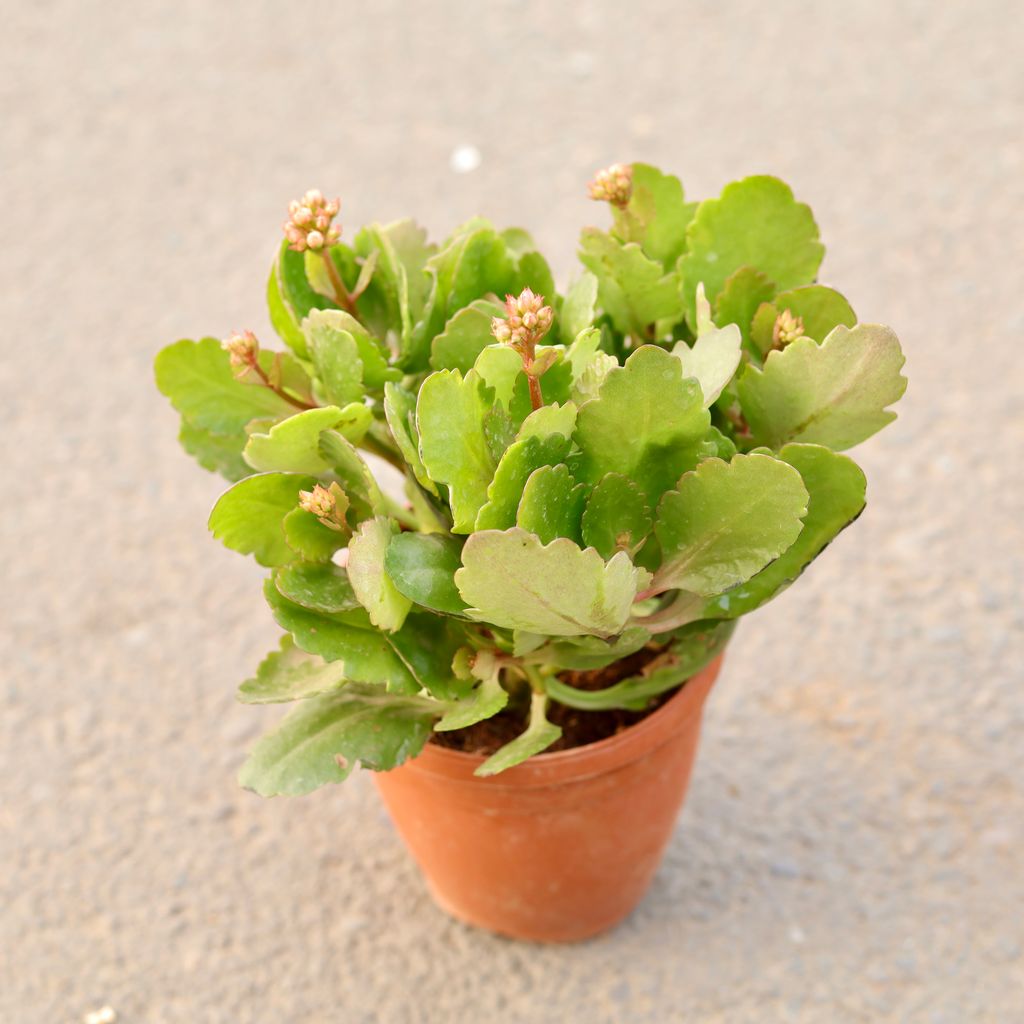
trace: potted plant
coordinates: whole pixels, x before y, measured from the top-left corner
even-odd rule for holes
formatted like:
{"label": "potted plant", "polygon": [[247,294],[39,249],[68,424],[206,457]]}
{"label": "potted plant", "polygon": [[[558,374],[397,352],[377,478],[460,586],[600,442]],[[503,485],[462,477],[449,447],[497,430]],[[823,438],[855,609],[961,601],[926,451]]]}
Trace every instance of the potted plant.
{"label": "potted plant", "polygon": [[241,771],[241,783],[264,796],[301,794],[344,779],[358,763],[377,772],[380,791],[439,903],[465,920],[514,936],[546,940],[580,939],[613,925],[637,903],[654,872],[686,790],[703,704],[737,620],[783,591],[865,506],[865,476],[844,451],[886,426],[905,387],[899,343],[890,329],[860,322],[842,294],[816,281],[824,250],[811,212],[775,177],[755,176],[728,185],[719,198],[687,202],[678,178],[635,163],[599,172],[589,194],[610,207],[612,227],[582,231],[579,274],[563,296],[527,232],[473,219],[436,245],[411,220],[362,228],[348,244],[340,240],[337,205],[313,190],[293,203],[266,290],[271,321],[285,348],[272,353],[249,332],[172,344],[156,357],[157,384],[181,415],[181,443],[203,465],[232,481],[209,516],[214,536],[268,568],[265,597],[284,636],[238,693],[244,703],[294,702],[279,728],[256,744]]}

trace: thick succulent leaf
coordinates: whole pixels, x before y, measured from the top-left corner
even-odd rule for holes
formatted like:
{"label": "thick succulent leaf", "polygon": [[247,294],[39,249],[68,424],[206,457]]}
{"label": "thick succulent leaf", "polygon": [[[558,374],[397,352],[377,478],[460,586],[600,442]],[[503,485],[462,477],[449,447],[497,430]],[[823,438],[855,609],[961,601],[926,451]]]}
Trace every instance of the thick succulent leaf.
{"label": "thick succulent leaf", "polygon": [[749,345],[751,338],[751,325],[755,314],[762,303],[769,302],[779,289],[767,275],[753,267],[744,266],[732,273],[726,280],[714,306],[714,321],[720,328],[732,323],[739,327],[744,343]]}
{"label": "thick succulent leaf", "polygon": [[715,402],[735,373],[741,358],[742,337],[739,327],[733,324],[716,329],[711,320],[710,308],[703,294],[703,286],[698,286],[697,307],[697,337],[692,347],[681,341],[674,346],[673,352],[682,362],[684,376],[695,378],[700,385],[704,400],[704,407],[708,408]]}
{"label": "thick succulent leaf", "polygon": [[428,609],[445,614],[460,615],[465,611],[466,605],[454,583],[454,575],[461,565],[461,544],[455,538],[438,533],[430,534],[403,532],[392,538],[385,557],[385,570],[397,589],[410,600]]}
{"label": "thick succulent leaf", "polygon": [[668,268],[672,268],[686,246],[686,231],[696,207],[685,202],[682,184],[677,177],[667,174],[648,164],[632,163],[632,195],[625,210],[613,207],[618,232],[623,240],[640,242],[645,253]]}
{"label": "thick succulent leaf", "polygon": [[529,437],[535,437],[540,439],[559,434],[567,438],[571,437],[575,427],[577,408],[573,402],[567,402],[563,405],[544,405],[530,413],[524,421],[517,436],[517,440],[522,441]]}
{"label": "thick succulent leaf", "polygon": [[623,366],[610,371],[601,386],[598,398],[580,407],[575,438],[581,449],[577,478],[595,483],[611,471],[636,481],[652,506],[664,491],[673,486],[682,474],[695,466],[704,453],[703,440],[711,421],[698,383],[690,378],[684,378],[681,360],[658,347],[646,345],[634,352]]}
{"label": "thick succulent leaf", "polygon": [[242,451],[247,441],[247,435],[241,431],[230,434],[219,434],[196,426],[183,417],[178,439],[185,451],[194,457],[204,469],[218,473],[230,482],[235,482],[251,474],[253,470],[242,457]]}
{"label": "thick succulent leaf", "polygon": [[778,315],[785,310],[803,320],[803,334],[820,342],[837,326],[853,327],[857,322],[856,314],[845,297],[833,289],[823,285],[810,285],[779,293],[770,304],[767,311],[758,310],[761,329],[756,341],[761,352],[766,353],[771,347],[771,330]]}
{"label": "thick succulent leaf", "polygon": [[[204,338],[199,341],[182,340],[166,347],[155,358],[155,373],[157,386],[191,427],[219,434],[231,435],[240,433],[251,420],[261,418],[278,419],[295,412],[294,406],[260,383],[243,382],[235,378],[227,353],[216,338]],[[265,352],[260,358],[267,370],[272,356]]]}
{"label": "thick succulent leaf", "polygon": [[478,513],[487,500],[487,489],[494,475],[495,464],[485,431],[485,418],[490,408],[483,381],[474,370],[464,377],[457,370],[433,372],[422,384],[417,403],[417,421],[420,432],[420,452],[423,463],[431,479],[448,486],[454,520],[453,531],[466,534],[473,529]]}
{"label": "thick succulent leaf", "polygon": [[578,333],[566,350],[566,358],[570,366],[574,382],[578,380],[586,370],[600,354],[601,332],[599,328],[588,327]]}
{"label": "thick succulent leaf", "polygon": [[263,796],[306,794],[324,784],[343,781],[356,763],[375,770],[390,770],[419,753],[428,738],[439,708],[435,702],[416,696],[401,697],[374,686],[351,683],[336,692],[305,700],[286,716],[279,728],[256,742],[239,774],[239,783]]}
{"label": "thick succulent leaf", "polygon": [[548,721],[546,717],[547,697],[542,694],[533,694],[531,701],[531,708],[529,722],[525,731],[518,737],[498,750],[474,771],[474,775],[481,777],[488,777],[504,771],[524,761],[548,748],[561,737],[562,731],[560,727]]}
{"label": "thick succulent leaf", "polygon": [[706,618],[737,618],[754,610],[775,596],[793,582],[818,555],[842,530],[859,516],[865,505],[866,480],[863,473],[853,460],[821,446],[805,444],[788,444],[779,453],[777,457],[795,467],[800,473],[809,495],[808,507],[801,532],[794,543],[777,559],[741,585],[724,594],[714,597],[705,604],[703,614]]}
{"label": "thick succulent leaf", "polygon": [[243,703],[258,704],[279,703],[305,699],[338,689],[346,683],[344,665],[339,662],[326,663],[299,650],[287,633],[282,639],[280,650],[270,653],[258,667],[256,675],[242,683],[236,698]]}
{"label": "thick succulent leaf", "polygon": [[487,530],[472,534],[463,550],[463,568],[456,573],[455,582],[468,606],[468,616],[502,627],[553,636],[595,635],[609,637],[618,634],[626,624],[636,592],[649,578],[645,571],[634,567],[623,552],[606,563],[594,549],[583,550],[570,540],[561,537],[544,546],[538,537],[517,527],[506,531]]}
{"label": "thick succulent leaf", "polygon": [[303,509],[297,507],[285,515],[282,524],[285,538],[288,545],[296,555],[311,562],[321,562],[329,560],[336,551],[346,546],[350,534],[348,530],[335,530],[321,523],[316,516]]}
{"label": "thick succulent leaf", "polygon": [[386,684],[389,690],[400,693],[416,693],[421,687],[446,699],[461,689],[452,678],[451,660],[462,638],[435,616],[410,614],[401,630],[391,633],[376,629],[363,609],[334,614],[315,612],[286,599],[271,580],[267,580],[264,590],[266,599],[278,624],[293,635],[296,643],[301,649],[330,661],[343,661],[347,678],[359,682]]}
{"label": "thick succulent leaf", "polygon": [[250,436],[244,452],[245,460],[256,470],[266,472],[296,472],[318,475],[330,468],[319,451],[320,433],[339,424],[342,418],[342,410],[335,405],[301,411],[272,426],[268,433],[255,433]]}
{"label": "thick succulent leaf", "polygon": [[581,237],[580,260],[598,279],[601,306],[611,318],[618,330],[635,338],[659,337],[683,317],[683,309],[678,276],[674,273],[667,273],[661,264],[649,258],[638,243],[623,244],[605,232],[589,228],[584,230]]}
{"label": "thick succulent leaf", "polygon": [[723,651],[735,627],[735,622],[694,623],[692,627],[687,627],[662,656],[647,666],[641,675],[631,677],[609,687],[597,690],[580,690],[555,679],[548,681],[548,693],[551,698],[568,706],[590,711],[618,708],[643,711],[653,697],[672,689],[702,670]]}
{"label": "thick succulent leaf", "polygon": [[337,310],[313,311],[303,323],[303,329],[319,383],[318,396],[324,401],[340,406],[361,401],[366,393],[363,381],[364,368],[355,339],[338,321],[346,315]]}
{"label": "thick succulent leaf", "polygon": [[577,406],[581,406],[586,402],[598,397],[601,388],[608,374],[619,367],[618,361],[614,356],[602,351],[597,351],[574,380],[571,395],[572,400]]}
{"label": "thick succulent leaf", "polygon": [[792,466],[766,454],[737,455],[730,463],[710,458],[680,479],[677,489],[666,493],[657,510],[655,532],[661,547],[663,560],[653,584],[661,591],[676,588],[709,597],[745,581],[786,550],[799,536],[809,496],[799,473]]}
{"label": "thick succulent leaf", "polygon": [[592,325],[596,314],[598,287],[597,277],[585,271],[568,289],[561,309],[558,327],[560,340],[566,345],[572,344],[580,333]]}
{"label": "thick succulent leaf", "polygon": [[718,199],[709,199],[702,202],[687,230],[687,247],[678,264],[686,302],[688,323],[694,328],[696,323],[695,288],[702,281],[709,299],[715,302],[729,277],[741,267],[751,266],[767,275],[779,288],[786,289],[813,282],[825,252],[810,207],[796,201],[790,188],[777,178],[760,174],[727,185]]}
{"label": "thick succulent leaf", "polygon": [[360,602],[366,609],[372,622],[377,628],[392,632],[401,628],[413,604],[394,584],[385,567],[385,558],[389,544],[397,533],[397,525],[382,515],[363,521],[349,543],[348,576],[353,589]]}
{"label": "thick succulent leaf", "polygon": [[[411,220],[405,219],[386,225],[375,224],[360,230],[354,241],[356,251],[366,259],[376,256],[376,265],[371,282],[359,300],[360,312],[368,322],[377,321],[395,331],[399,337],[402,365],[416,361],[417,354],[412,349],[413,326],[423,313],[431,283],[425,271],[427,261],[435,249],[427,243],[425,230]],[[372,313],[368,319],[365,311]]]}
{"label": "thick succulent leaf", "polygon": [[480,683],[465,697],[453,703],[434,727],[435,731],[450,731],[469,727],[478,722],[492,717],[504,708],[508,702],[508,694],[500,683],[498,677],[494,675]]}
{"label": "thick succulent leaf", "polygon": [[283,518],[297,506],[299,491],[311,489],[316,483],[315,477],[303,474],[283,473],[266,473],[249,476],[235,484],[218,499],[209,518],[209,528],[228,548],[246,554],[253,554],[259,563],[266,566],[280,565],[294,560],[294,553],[287,543],[282,526]]}
{"label": "thick succulent leaf", "polygon": [[598,482],[591,493],[582,517],[582,535],[585,544],[596,549],[606,560],[619,551],[634,553],[652,530],[653,520],[644,494],[634,482],[618,473],[609,473]]}
{"label": "thick succulent leaf", "polygon": [[565,465],[541,466],[530,474],[523,489],[516,516],[516,525],[537,536],[545,544],[559,537],[566,537],[575,542],[580,540],[580,522],[589,489],[586,485],[576,483]]}
{"label": "thick succulent leaf", "polygon": [[504,307],[487,299],[479,299],[455,313],[445,326],[443,331],[434,338],[431,345],[431,367],[436,370],[445,369],[457,369],[465,374],[472,369],[481,351],[494,343],[491,327],[493,317],[503,315]]}
{"label": "thick succulent leaf", "polygon": [[806,336],[769,355],[762,370],[749,365],[736,385],[743,411],[756,442],[776,449],[790,441],[817,443],[840,451],[858,444],[895,419],[896,413],[885,410],[903,395],[907,380],[899,373],[905,360],[894,332],[882,325],[860,324],[853,328],[837,326],[820,345]]}
{"label": "thick succulent leaf", "polygon": [[281,568],[274,574],[274,582],[279,592],[290,601],[317,612],[334,613],[349,611],[361,607],[345,568],[332,563],[314,562],[298,562]]}
{"label": "thick succulent leaf", "polygon": [[474,365],[474,369],[486,386],[494,391],[495,400],[512,413],[520,423],[530,410],[528,389],[519,385],[526,385],[521,356],[508,345],[496,343],[491,344],[481,350]]}
{"label": "thick succulent leaf", "polygon": [[417,482],[432,495],[438,495],[437,487],[428,475],[419,453],[419,436],[416,421],[416,396],[396,383],[390,382],[385,385],[383,406],[386,419],[396,445],[409,466]]}
{"label": "thick succulent leaf", "polygon": [[543,466],[552,466],[561,462],[569,452],[570,440],[562,434],[553,434],[542,439],[532,435],[511,445],[503,454],[487,492],[488,500],[479,512],[475,526],[476,530],[502,530],[515,525],[517,509],[528,479],[533,471]]}
{"label": "thick succulent leaf", "polygon": [[316,289],[310,281],[307,272],[305,254],[290,250],[288,240],[282,240],[268,286],[267,298],[272,324],[280,336],[293,350],[300,359],[309,359],[309,353],[305,336],[301,329],[302,322],[313,309],[336,308],[336,304]]}

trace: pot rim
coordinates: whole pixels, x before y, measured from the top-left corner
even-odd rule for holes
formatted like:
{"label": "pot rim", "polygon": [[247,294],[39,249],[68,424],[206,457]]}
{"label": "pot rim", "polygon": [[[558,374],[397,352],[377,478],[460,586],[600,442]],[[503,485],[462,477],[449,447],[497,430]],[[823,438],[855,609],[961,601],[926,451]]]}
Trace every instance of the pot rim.
{"label": "pot rim", "polygon": [[520,788],[549,785],[606,773],[641,757],[669,740],[683,722],[700,713],[705,699],[720,670],[724,654],[720,654],[696,674],[686,680],[669,700],[646,718],[614,735],[585,745],[555,752],[538,754],[496,776],[478,777],[472,772],[487,759],[485,755],[450,749],[428,742],[420,753],[405,765],[428,774],[474,785],[498,788]]}

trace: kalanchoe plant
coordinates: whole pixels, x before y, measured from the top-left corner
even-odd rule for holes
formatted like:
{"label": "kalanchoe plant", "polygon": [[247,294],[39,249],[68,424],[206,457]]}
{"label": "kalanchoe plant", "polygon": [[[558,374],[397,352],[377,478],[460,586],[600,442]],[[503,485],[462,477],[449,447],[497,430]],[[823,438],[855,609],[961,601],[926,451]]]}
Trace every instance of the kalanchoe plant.
{"label": "kalanchoe plant", "polygon": [[[345,778],[356,763],[384,771],[415,755],[435,731],[464,729],[503,710],[522,715],[522,734],[483,763],[479,775],[497,773],[551,746],[561,731],[549,719],[552,701],[583,710],[640,709],[718,655],[739,619],[783,591],[865,506],[865,476],[843,452],[886,426],[905,387],[899,343],[888,327],[860,323],[842,294],[816,281],[824,250],[811,211],[777,178],[756,175],[726,186],[719,198],[687,203],[679,180],[645,164],[601,171],[589,188],[592,197],[610,204],[611,230],[584,229],[579,247],[584,272],[559,296],[548,265],[526,232],[472,219],[437,246],[411,220],[367,227],[344,243],[334,222],[340,206],[313,190],[293,204],[267,289],[271,321],[287,349],[270,353],[250,332],[172,344],[156,358],[157,383],[182,416],[180,442],[202,465],[233,482],[213,508],[209,527],[224,544],[271,569],[264,593],[284,638],[238,693],[250,703],[296,702],[278,730],[257,743],[241,773],[242,783],[265,795],[302,793]],[[640,673],[598,690],[574,687],[567,674],[603,668],[643,650],[650,655]],[[377,481],[370,454],[402,473],[404,494]]]}

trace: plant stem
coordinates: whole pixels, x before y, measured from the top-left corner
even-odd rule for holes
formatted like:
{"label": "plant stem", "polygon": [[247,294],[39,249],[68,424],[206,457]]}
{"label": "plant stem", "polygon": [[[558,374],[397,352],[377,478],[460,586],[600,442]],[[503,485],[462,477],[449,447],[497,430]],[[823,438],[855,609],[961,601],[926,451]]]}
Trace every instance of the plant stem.
{"label": "plant stem", "polygon": [[535,411],[543,406],[543,400],[540,382],[539,378],[536,377],[527,372],[527,376],[529,384],[529,389],[532,407]]}
{"label": "plant stem", "polygon": [[357,309],[354,301],[348,291],[328,248],[321,249],[321,255],[337,301],[345,310],[358,319]]}
{"label": "plant stem", "polygon": [[308,410],[317,408],[316,405],[305,402],[290,395],[279,386],[273,384],[263,369],[256,360],[252,360],[251,367],[259,377],[263,385],[267,387],[284,400],[301,410]]}
{"label": "plant stem", "polygon": [[525,664],[520,664],[520,668],[526,676],[535,695],[542,695],[547,693],[546,682],[542,674],[536,667]]}

